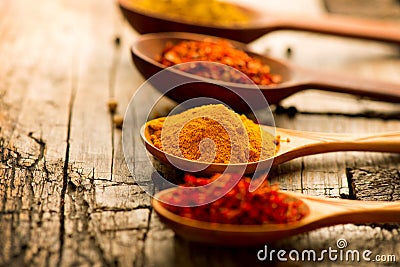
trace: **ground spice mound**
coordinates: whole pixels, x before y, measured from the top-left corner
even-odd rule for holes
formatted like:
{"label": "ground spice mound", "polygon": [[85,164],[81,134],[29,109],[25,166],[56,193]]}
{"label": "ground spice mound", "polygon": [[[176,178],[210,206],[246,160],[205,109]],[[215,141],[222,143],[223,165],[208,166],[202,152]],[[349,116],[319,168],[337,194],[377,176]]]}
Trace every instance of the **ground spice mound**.
{"label": "ground spice mound", "polygon": [[[181,216],[192,219],[214,223],[255,225],[269,223],[288,223],[300,220],[309,214],[309,209],[303,201],[289,196],[279,191],[278,185],[270,185],[266,180],[254,191],[250,192],[249,187],[252,179],[243,176],[236,185],[231,183],[238,181],[230,174],[217,174],[210,178],[198,178],[188,174],[184,177],[185,183],[181,186],[192,187],[196,187],[194,191],[188,192],[179,187],[169,193],[162,196],[161,201],[164,201],[163,206],[170,211]],[[221,195],[222,197],[217,200],[207,204],[201,205],[197,205],[200,199],[204,199],[208,195]],[[201,187],[209,184],[211,187],[206,188]]]}
{"label": "ground spice mound", "polygon": [[238,114],[221,104],[216,105],[207,105],[190,109],[179,114],[162,118],[148,122],[148,127],[150,131],[150,139],[154,146],[168,153],[179,157],[206,162],[221,163],[238,163],[253,162],[268,158],[274,155],[275,149],[275,137],[269,133],[262,130],[259,125],[244,116]]}
{"label": "ground spice mound", "polygon": [[248,23],[250,19],[248,14],[244,11],[231,3],[215,0],[206,0],[208,1],[200,0],[137,0],[128,2],[132,6],[145,11],[176,19],[181,19],[186,21],[206,24],[225,25],[232,25]]}

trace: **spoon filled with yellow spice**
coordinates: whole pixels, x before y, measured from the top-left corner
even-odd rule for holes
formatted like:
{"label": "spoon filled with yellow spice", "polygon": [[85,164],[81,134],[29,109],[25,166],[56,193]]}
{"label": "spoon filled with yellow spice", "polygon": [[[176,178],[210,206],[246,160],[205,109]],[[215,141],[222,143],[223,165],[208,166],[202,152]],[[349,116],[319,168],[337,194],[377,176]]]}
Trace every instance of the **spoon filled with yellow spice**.
{"label": "spoon filled with yellow spice", "polygon": [[202,0],[118,0],[121,11],[133,28],[140,33],[171,32],[188,32],[209,34],[248,43],[268,33],[278,30],[295,30],[304,31],[371,40],[400,44],[400,30],[397,22],[356,18],[333,15],[308,16],[300,15],[276,14],[272,13],[264,14],[252,8],[239,5],[235,3],[213,0],[206,1]]}
{"label": "spoon filled with yellow spice", "polygon": [[145,144],[146,149],[156,158],[162,162],[188,172],[193,172],[205,174],[220,173],[225,171],[248,174],[268,169],[271,165],[277,165],[296,158],[315,154],[339,151],[367,151],[400,153],[400,132],[387,132],[363,135],[363,136],[349,134],[308,132],[279,128],[257,124],[243,115],[238,114],[221,104],[212,104],[189,109],[181,113],[148,121],[141,129],[141,136]]}

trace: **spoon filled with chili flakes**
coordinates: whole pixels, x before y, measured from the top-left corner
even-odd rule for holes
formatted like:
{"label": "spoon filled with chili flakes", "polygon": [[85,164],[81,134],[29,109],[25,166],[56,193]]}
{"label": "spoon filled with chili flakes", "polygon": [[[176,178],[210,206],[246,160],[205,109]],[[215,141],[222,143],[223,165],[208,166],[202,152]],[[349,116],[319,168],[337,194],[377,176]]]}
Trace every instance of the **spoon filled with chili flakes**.
{"label": "spoon filled with chili flakes", "polygon": [[[226,40],[220,39],[213,41],[210,39],[205,39],[201,41],[190,40],[186,41],[182,41],[176,44],[171,43],[167,43],[159,61],[162,64],[168,67],[178,64],[196,61],[210,61],[224,64],[240,71],[245,74],[257,85],[271,85],[280,83],[282,79],[281,75],[271,73],[268,65],[263,63],[259,58],[253,57],[241,50],[237,49],[230,43]],[[186,64],[179,69],[183,71],[198,75],[202,77],[229,82],[245,84],[249,81],[242,76],[234,73],[236,72],[221,72],[219,68],[209,68],[213,65],[199,63],[190,65]]]}
{"label": "spoon filled with chili flakes", "polygon": [[[179,235],[191,241],[220,245],[235,246],[251,246],[260,245],[319,228],[339,224],[354,223],[400,222],[400,206],[398,202],[361,201],[309,196],[298,193],[279,190],[276,185],[271,186],[265,181],[263,185],[253,192],[249,192],[250,178],[243,177],[232,187],[231,180],[238,181],[232,174],[217,174],[210,178],[199,178],[186,174],[185,182],[182,186],[161,191],[154,196],[152,203],[154,209],[162,221]],[[196,205],[196,202],[210,194],[218,194],[220,190],[224,190],[227,185],[230,189],[217,200],[204,205]],[[188,187],[193,187],[194,191],[183,190]],[[203,185],[213,185],[204,190]]]}
{"label": "spoon filled with chili flakes", "polygon": [[[349,94],[384,101],[396,103],[400,102],[400,84],[371,80],[350,76],[327,73],[303,68],[284,61],[275,59],[252,52],[245,44],[210,36],[190,33],[160,33],[146,34],[139,37],[131,48],[132,59],[138,70],[145,78],[149,78],[164,69],[168,69],[170,76],[166,79],[183,81],[181,85],[166,93],[168,97],[180,103],[192,98],[203,97],[211,97],[227,104],[237,111],[244,112],[249,111],[247,104],[237,95],[244,95],[255,98],[259,98],[259,92],[255,92],[254,84],[249,84],[248,80],[237,78],[229,67],[233,67],[247,75],[258,87],[269,104],[277,104],[282,100],[298,92],[308,89],[317,89]],[[212,69],[203,61],[217,62],[226,67],[224,71]],[[156,89],[164,93],[165,84],[155,84]],[[192,68],[189,64],[181,64],[179,63],[193,62]],[[173,69],[167,68],[174,65]]]}

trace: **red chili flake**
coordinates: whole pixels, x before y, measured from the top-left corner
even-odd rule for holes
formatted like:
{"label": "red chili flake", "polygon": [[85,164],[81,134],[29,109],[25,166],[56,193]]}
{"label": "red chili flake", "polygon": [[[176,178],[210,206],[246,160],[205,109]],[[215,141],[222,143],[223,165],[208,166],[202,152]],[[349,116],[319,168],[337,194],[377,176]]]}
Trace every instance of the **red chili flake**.
{"label": "red chili flake", "polygon": [[[197,187],[216,181],[211,190],[205,190],[199,187],[197,191],[189,193],[178,188],[171,193],[164,195],[162,200],[169,204],[163,203],[164,207],[172,212],[181,216],[201,221],[230,224],[254,224],[277,223],[287,223],[297,221],[301,219],[308,214],[308,207],[300,200],[279,192],[278,186],[274,185],[270,186],[266,180],[263,184],[253,192],[249,192],[250,178],[242,177],[236,185],[222,197],[215,201],[204,205],[196,205],[209,194],[219,194],[226,192],[226,188],[232,188],[232,181],[238,181],[230,174],[217,174],[210,178],[197,178],[191,175],[186,175],[184,178],[185,182],[183,186]],[[186,206],[191,205],[191,207]]]}
{"label": "red chili flake", "polygon": [[[196,61],[208,61],[222,63],[240,71],[247,75],[255,84],[262,85],[273,85],[281,82],[281,75],[270,74],[270,67],[262,63],[260,59],[252,57],[245,52],[234,47],[226,40],[220,39],[216,41],[208,39],[202,41],[183,41],[176,44],[168,43],[163,51],[159,62],[168,67],[178,64]],[[207,78],[230,82],[250,84],[250,81],[245,76],[231,69],[199,62],[195,64],[188,64],[179,67],[181,70]]]}

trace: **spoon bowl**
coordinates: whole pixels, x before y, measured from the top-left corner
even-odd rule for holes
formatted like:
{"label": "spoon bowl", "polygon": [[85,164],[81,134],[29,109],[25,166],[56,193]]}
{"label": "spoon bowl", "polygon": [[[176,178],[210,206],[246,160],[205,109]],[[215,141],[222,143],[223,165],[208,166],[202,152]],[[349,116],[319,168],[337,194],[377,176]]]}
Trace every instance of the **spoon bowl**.
{"label": "spoon bowl", "polygon": [[[190,32],[204,34],[211,34],[222,37],[239,40],[245,42],[249,42],[258,38],[264,35],[257,29],[252,29],[253,26],[246,24],[235,24],[234,27],[220,25],[199,23],[177,18],[172,18],[163,14],[156,13],[148,11],[148,12],[135,7],[132,0],[118,0],[119,6],[122,13],[132,27],[141,34],[163,32]],[[257,20],[262,17],[261,13],[253,9],[232,3],[229,4],[234,5],[243,13],[253,20]]]}
{"label": "spoon bowl", "polygon": [[400,31],[398,23],[376,20],[355,18],[332,15],[324,15],[316,17],[298,16],[283,14],[264,14],[252,8],[231,3],[247,15],[250,19],[249,23],[227,25],[205,24],[177,18],[173,18],[165,15],[139,9],[135,5],[135,0],[117,0],[122,13],[133,28],[141,34],[147,33],[166,32],[189,32],[205,34],[209,34],[248,43],[270,32],[278,30],[296,30],[335,35],[339,36],[386,42],[396,44],[400,44]]}
{"label": "spoon bowl", "polygon": [[309,208],[309,214],[298,221],[284,224],[275,224],[271,223],[259,225],[236,225],[230,224],[212,223],[190,219],[173,213],[166,209],[159,200],[163,195],[168,194],[180,188],[171,188],[160,192],[155,195],[152,201],[152,205],[155,211],[163,222],[177,234],[188,240],[193,241],[217,245],[234,246],[251,246],[264,245],[268,242],[273,242],[294,235],[299,234],[319,228],[333,225],[350,223],[361,224],[359,223],[400,222],[400,202],[376,202],[336,199],[308,196],[294,192],[280,191],[280,193],[301,200]]}
{"label": "spoon bowl", "polygon": [[[246,99],[255,99],[254,104],[260,96],[254,85],[235,83],[230,83],[216,80],[212,80],[164,66],[157,61],[168,43],[174,44],[185,40],[202,41],[217,40],[217,37],[188,33],[173,33],[160,33],[141,35],[131,47],[132,60],[139,71],[146,79],[163,70],[167,70],[164,81],[154,85],[159,91],[164,92],[165,84],[168,80],[179,80],[181,85],[167,92],[166,95],[175,101],[179,102],[198,97],[209,97],[222,101],[237,111],[244,112],[250,110],[247,103],[239,96],[246,96]],[[234,47],[244,51],[253,57],[260,59],[262,63],[270,66],[271,73],[280,75],[282,79],[281,83],[268,86],[257,86],[269,104],[275,104],[295,93],[307,89],[318,89],[351,94],[391,102],[400,102],[400,84],[396,84],[341,75],[337,75],[310,70],[298,67],[282,60],[278,60],[252,52],[244,43],[229,41]],[[255,109],[264,107],[251,107]]]}
{"label": "spoon bowl", "polygon": [[149,153],[162,162],[173,167],[190,172],[202,174],[208,174],[221,173],[225,171],[236,173],[242,173],[249,174],[268,169],[271,165],[278,165],[293,159],[304,156],[337,151],[364,151],[385,152],[400,153],[400,132],[388,132],[361,136],[357,135],[334,133],[326,133],[299,131],[262,125],[262,129],[280,138],[277,152],[274,157],[256,162],[251,162],[232,164],[202,162],[179,157],[169,154],[155,147],[151,141],[150,137],[151,133],[148,126],[149,122],[142,126],[140,134],[145,146]]}

